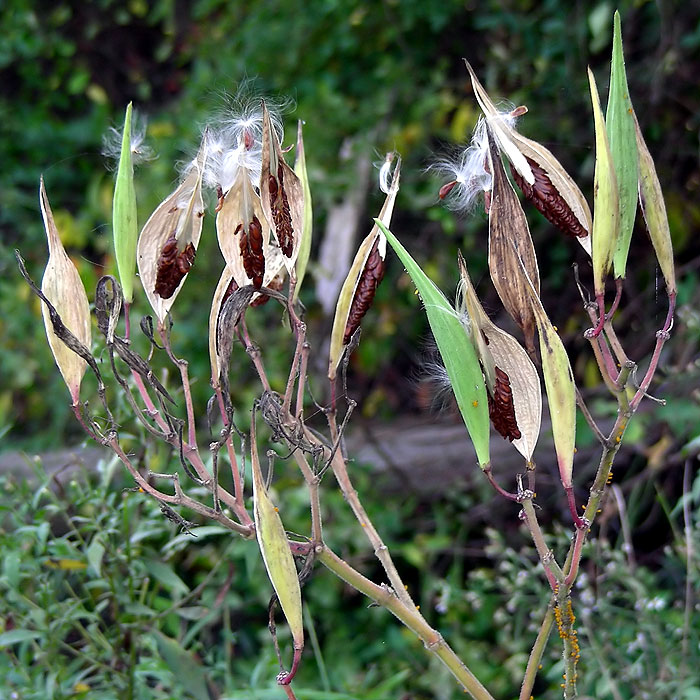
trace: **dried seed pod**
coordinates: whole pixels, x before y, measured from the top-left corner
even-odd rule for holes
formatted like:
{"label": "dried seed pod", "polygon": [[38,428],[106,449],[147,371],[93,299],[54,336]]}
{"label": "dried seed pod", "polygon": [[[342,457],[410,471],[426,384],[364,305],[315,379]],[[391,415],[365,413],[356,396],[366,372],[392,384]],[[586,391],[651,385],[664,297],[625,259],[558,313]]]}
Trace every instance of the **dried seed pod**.
{"label": "dried seed pod", "polygon": [[184,277],[191,269],[196,253],[192,242],[188,243],[182,251],[178,250],[178,243],[174,231],[167,240],[162,249],[157,264],[157,273],[154,288],[156,293],[163,299],[169,299],[175,292]]}
{"label": "dried seed pod", "polygon": [[475,347],[486,379],[488,395],[496,395],[497,379],[497,368],[507,375],[512,395],[513,410],[515,418],[515,426],[520,433],[520,437],[512,439],[513,445],[527,460],[531,461],[540,431],[542,404],[542,395],[539,376],[532,361],[517,340],[491,322],[480,303],[469,277],[466,265],[460,253],[458,258],[461,280],[457,298],[457,311],[464,323]]}
{"label": "dried seed pod", "polygon": [[379,251],[379,238],[378,236],[373,245],[357,284],[351,304],[343,338],[343,344],[347,344],[353,334],[359,326],[362,319],[372,304],[377,288],[383,278],[385,271],[385,262]]}
{"label": "dried seed pod", "polygon": [[489,164],[493,179],[491,202],[489,212],[489,246],[488,257],[490,274],[495,288],[505,308],[522,330],[525,337],[526,347],[531,352],[534,348],[534,340],[535,321],[530,302],[527,282],[522,272],[520,259],[538,294],[539,292],[539,274],[537,260],[527,221],[519,200],[506,174],[494,140],[489,131]]}
{"label": "dried seed pod", "polygon": [[260,186],[260,195],[264,214],[271,226],[285,259],[285,264],[290,274],[294,269],[301,243],[304,217],[304,187],[299,178],[285,160],[277,134],[272,126],[269,112],[263,102],[262,162]]}
{"label": "dried seed pod", "polygon": [[[371,304],[376,288],[383,275],[383,264],[386,254],[386,240],[375,220],[375,224],[368,235],[360,245],[339,294],[331,335],[329,357],[329,379],[334,379],[345,347]],[[393,174],[386,198],[378,218],[387,228],[390,223],[399,186],[401,159],[396,157]],[[368,267],[369,259],[374,252],[372,263]],[[355,317],[350,320],[351,313]]]}
{"label": "dried seed pod", "polygon": [[306,271],[311,249],[313,220],[311,193],[306,165],[305,153],[302,129],[302,122],[300,119],[298,124],[296,154],[294,170],[302,185],[304,200],[303,216],[301,238],[295,269],[297,282],[294,291],[294,301],[297,300]]}
{"label": "dried seed pod", "polygon": [[[542,145],[519,134],[500,113],[476,76],[471,66],[467,64],[476,98],[493,131],[499,147],[505,154],[509,161],[516,181],[525,194],[552,223],[566,232],[573,234],[587,253],[591,255],[591,246],[590,233],[592,229],[592,217],[587,201],[574,181],[551,152]],[[545,204],[542,209],[537,204],[537,191],[544,193],[544,186],[538,186],[532,200],[525,190],[524,185],[535,186],[538,176],[536,169],[541,171],[539,178],[543,185],[545,178],[551,185],[552,205]]]}
{"label": "dried seed pod", "polygon": [[207,151],[206,143],[209,136],[205,133],[197,156],[190,164],[180,185],[158,206],[142,229],[137,246],[137,261],[140,278],[146,294],[158,320],[162,324],[177,296],[192,265],[202,232],[204,208],[202,193],[202,179]]}
{"label": "dried seed pod", "polygon": [[488,394],[489,417],[496,431],[511,442],[521,438],[522,434],[518,428],[511,386],[508,375],[496,365],[495,370],[495,384],[493,392]]}
{"label": "dried seed pod", "polygon": [[[41,290],[50,303],[54,306],[64,325],[89,352],[91,344],[90,312],[87,296],[81,279],[75,266],[63,248],[46,193],[43,178],[40,180],[40,206],[48,241],[49,257],[42,281]],[[87,367],[86,361],[68,347],[55,333],[48,308],[42,303],[42,311],[48,342],[57,365],[70,393],[73,405],[77,405],[80,401],[79,393],[81,381]]]}

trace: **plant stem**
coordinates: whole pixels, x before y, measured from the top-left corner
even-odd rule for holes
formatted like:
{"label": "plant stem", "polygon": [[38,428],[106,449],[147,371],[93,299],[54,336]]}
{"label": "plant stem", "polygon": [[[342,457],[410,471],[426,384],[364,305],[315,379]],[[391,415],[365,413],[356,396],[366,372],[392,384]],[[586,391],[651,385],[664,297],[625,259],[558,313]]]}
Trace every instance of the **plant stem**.
{"label": "plant stem", "polygon": [[534,543],[551,588],[554,592],[564,580],[564,575],[562,570],[556,561],[553,552],[547,546],[537,519],[532,499],[532,495],[521,499],[521,503],[524,515],[524,519],[530,531]]}
{"label": "plant stem", "polygon": [[422,640],[426,648],[441,660],[468,693],[476,700],[494,700],[490,694],[453,651],[438,632],[429,625],[415,607],[409,608],[401,602],[393,591],[385,586],[379,586],[358,572],[324,545],[316,549],[318,561],[351,586],[373,600],[377,604],[387,609]]}
{"label": "plant stem", "polygon": [[531,651],[520,691],[519,700],[531,700],[532,696],[532,691],[537,673],[540,667],[542,657],[546,647],[553,626],[554,618],[554,602],[550,601],[537,637]]}

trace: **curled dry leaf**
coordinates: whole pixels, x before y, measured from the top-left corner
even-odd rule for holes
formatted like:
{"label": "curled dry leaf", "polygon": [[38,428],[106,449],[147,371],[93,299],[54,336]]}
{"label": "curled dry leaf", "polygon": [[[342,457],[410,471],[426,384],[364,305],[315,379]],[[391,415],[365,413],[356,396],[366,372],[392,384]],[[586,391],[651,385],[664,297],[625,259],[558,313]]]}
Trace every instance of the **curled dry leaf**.
{"label": "curled dry leaf", "polygon": [[[334,379],[345,347],[372,303],[376,289],[383,277],[386,252],[386,239],[376,223],[360,245],[339,294],[331,335],[329,357],[329,379]],[[378,218],[387,228],[390,224],[396,198],[399,189],[401,158],[397,157],[390,186]]]}
{"label": "curled dry leaf", "polygon": [[274,234],[285,259],[285,264],[289,272],[293,271],[301,244],[304,216],[304,190],[302,182],[285,160],[277,134],[271,123],[269,111],[263,101],[262,166],[261,171],[260,194],[263,210],[267,219],[270,223]]}
{"label": "curled dry leaf", "polygon": [[172,306],[193,263],[201,235],[204,211],[202,192],[202,177],[206,154],[207,136],[205,132],[199,152],[190,165],[180,185],[158,206],[144,226],[139,237],[137,248],[137,262],[142,284],[150,304],[161,324]]}
{"label": "curled dry leaf", "polygon": [[635,114],[633,113],[639,158],[639,181],[638,185],[640,205],[655,252],[664,277],[669,295],[676,295],[676,288],[674,261],[671,237],[663,194],[652,157],[645,142]]}
{"label": "curled dry leaf", "polygon": [[[491,414],[492,422],[500,434],[512,441],[514,446],[527,460],[531,460],[540,433],[542,406],[542,395],[538,373],[529,356],[515,338],[499,328],[489,319],[479,301],[470,279],[465,262],[460,254],[458,258],[461,280],[458,298],[458,310],[462,317],[466,311],[469,330],[485,375],[490,407],[500,388],[500,404],[508,408],[509,403],[505,394],[505,380],[507,379],[512,401],[515,423],[510,418],[505,422],[506,430],[501,430]],[[499,387],[499,371],[503,376]],[[503,417],[510,414],[502,411]]]}
{"label": "curled dry leaf", "polygon": [[534,338],[535,322],[529,298],[528,285],[522,271],[521,262],[539,295],[539,274],[537,260],[527,221],[519,200],[504,170],[498,150],[489,133],[489,165],[493,178],[491,203],[489,211],[489,243],[488,258],[490,274],[495,288],[505,308],[524,333],[527,349],[532,351],[534,347]]}
{"label": "curled dry leaf", "polygon": [[619,231],[619,204],[618,185],[596,84],[593,74],[589,67],[588,73],[595,127],[596,153],[594,180],[594,212],[592,236],[592,256],[594,279],[594,287],[596,295],[601,301],[604,294],[605,279],[612,263],[613,254],[616,248]]}
{"label": "curled dry leaf", "polygon": [[[49,257],[42,281],[41,290],[60,317],[66,327],[88,351],[91,344],[90,310],[87,297],[83,284],[76,268],[63,248],[46,193],[43,178],[40,182],[40,206],[48,241]],[[46,305],[42,303],[42,311],[48,342],[57,365],[69,390],[73,404],[78,405],[81,380],[87,367],[86,361],[68,347],[55,333],[49,311]]]}
{"label": "curled dry leaf", "polygon": [[304,644],[301,591],[296,567],[289,546],[286,532],[277,508],[269,497],[261,471],[257,449],[255,431],[255,420],[253,420],[251,431],[251,459],[253,478],[253,505],[257,539],[266,569],[291,632],[294,646],[294,663],[289,673],[284,675],[283,683],[290,682],[296,671]]}
{"label": "curled dry leaf", "polygon": [[519,134],[501,115],[493,102],[477,78],[468,61],[467,66],[477,100],[491,127],[499,147],[509,160],[514,178],[526,198],[553,224],[565,233],[575,237],[590,256],[591,252],[590,234],[592,227],[591,213],[586,199],[574,181],[553,154],[542,145]]}

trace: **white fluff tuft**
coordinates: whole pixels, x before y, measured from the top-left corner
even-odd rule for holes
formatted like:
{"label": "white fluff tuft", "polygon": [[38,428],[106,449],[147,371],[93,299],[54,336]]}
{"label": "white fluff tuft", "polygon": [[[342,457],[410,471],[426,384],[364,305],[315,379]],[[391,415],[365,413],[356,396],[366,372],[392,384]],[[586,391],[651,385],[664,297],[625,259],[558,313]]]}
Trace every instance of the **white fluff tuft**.
{"label": "white fluff tuft", "polygon": [[[147,127],[147,116],[133,108],[131,122],[130,147],[133,167],[157,158],[153,149],[145,143]],[[123,127],[119,128],[111,127],[103,137],[102,142],[102,154],[110,164],[110,168],[116,170],[120,159],[122,143]]]}

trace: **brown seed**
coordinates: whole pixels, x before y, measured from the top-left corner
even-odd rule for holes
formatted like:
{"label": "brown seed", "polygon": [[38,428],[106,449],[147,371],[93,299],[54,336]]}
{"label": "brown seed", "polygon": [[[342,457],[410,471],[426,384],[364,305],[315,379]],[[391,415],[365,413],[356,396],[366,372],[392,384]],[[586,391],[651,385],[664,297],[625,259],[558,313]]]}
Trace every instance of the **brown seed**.
{"label": "brown seed", "polygon": [[515,181],[525,197],[554,225],[569,236],[583,238],[588,236],[588,232],[579,221],[565,200],[556,190],[546,172],[533,160],[526,155],[526,159],[532,170],[535,180],[532,185],[528,184],[511,164],[511,172]]}
{"label": "brown seed", "polygon": [[263,251],[263,240],[262,227],[258,218],[254,215],[252,220],[249,224],[247,233],[241,224],[238,225],[234,235],[236,235],[240,232],[241,236],[239,245],[244,267],[246,274],[252,281],[254,287],[259,288],[262,286],[265,269],[265,259]]}
{"label": "brown seed", "polygon": [[372,304],[377,288],[383,278],[385,270],[385,265],[378,249],[379,237],[374,243],[366,262],[364,269],[358,281],[344,332],[343,345],[349,344],[350,339],[359,326],[362,319]]}
{"label": "brown seed", "polygon": [[509,376],[497,366],[495,372],[495,382],[493,396],[488,394],[489,415],[492,423],[497,432],[510,441],[520,439],[522,435],[517,424]]}
{"label": "brown seed", "polygon": [[284,172],[282,164],[279,162],[276,179],[271,173],[268,180],[271,200],[271,208],[275,231],[281,250],[286,257],[291,258],[294,246],[294,235],[291,214],[287,195],[284,185]]}
{"label": "brown seed", "polygon": [[196,251],[191,242],[180,252],[174,231],[166,241],[161,251],[157,264],[157,272],[154,290],[162,299],[167,299],[172,296],[184,277],[190,270],[195,259]]}

